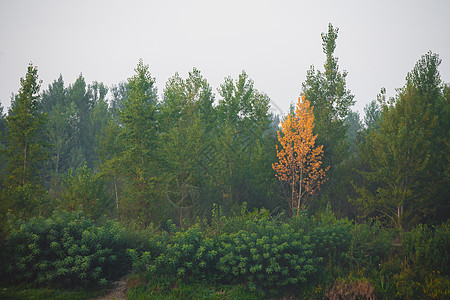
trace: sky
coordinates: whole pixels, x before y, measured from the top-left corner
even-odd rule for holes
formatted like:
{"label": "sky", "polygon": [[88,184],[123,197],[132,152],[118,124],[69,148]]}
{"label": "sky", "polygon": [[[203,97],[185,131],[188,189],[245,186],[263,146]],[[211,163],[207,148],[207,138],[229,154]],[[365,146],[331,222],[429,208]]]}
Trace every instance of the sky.
{"label": "sky", "polygon": [[363,114],[363,107],[377,96],[381,88],[385,87],[389,96],[395,96],[395,89],[403,86],[407,75],[421,56],[431,50],[443,59],[439,69],[443,82],[450,82],[450,1],[444,0],[311,1],[227,0],[223,1],[205,0],[192,1],[186,0],[116,1],[0,0],[0,100],[5,112],[10,105],[11,93],[17,93],[29,63],[36,65],[44,89],[62,74],[66,86],[73,83],[81,73],[88,84],[96,80],[110,86],[131,77],[140,58],[149,65],[152,76],[156,78],[159,96],[163,92],[166,81],[177,72],[184,78],[194,67],[200,70],[220,99],[216,90],[228,75],[236,79],[243,69],[254,82],[255,88],[269,96],[272,102],[271,111],[281,115],[288,111],[290,103],[296,102],[301,92],[301,86],[311,65],[322,71],[325,58],[322,49],[321,33],[327,31],[329,22],[339,29],[335,54],[341,71],[348,71],[347,86],[355,96],[356,105],[351,108]]}

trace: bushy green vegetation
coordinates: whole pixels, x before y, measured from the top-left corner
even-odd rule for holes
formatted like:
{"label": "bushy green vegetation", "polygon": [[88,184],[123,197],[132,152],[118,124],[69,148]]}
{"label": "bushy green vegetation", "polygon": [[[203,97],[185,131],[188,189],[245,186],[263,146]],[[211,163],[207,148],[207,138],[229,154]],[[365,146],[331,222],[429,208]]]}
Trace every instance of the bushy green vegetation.
{"label": "bushy green vegetation", "polygon": [[313,247],[309,242],[309,237],[300,230],[295,230],[286,223],[273,220],[265,210],[261,213],[256,212],[239,218],[220,218],[219,223],[202,230],[199,223],[188,229],[180,231],[166,237],[163,245],[160,240],[156,242],[157,251],[138,253],[134,250],[130,250],[134,267],[139,270],[147,272],[151,276],[159,277],[165,274],[174,274],[178,277],[184,279],[198,278],[212,283],[231,284],[246,284],[251,291],[294,286],[300,287],[308,285],[312,275],[317,272],[316,268],[320,258],[313,256]]}
{"label": "bushy green vegetation", "polygon": [[[137,274],[130,292],[133,296],[140,295],[145,299],[153,299],[151,295],[177,295],[185,292],[194,286],[201,286],[206,290],[218,292],[214,287],[226,285],[239,286],[248,294],[270,297],[294,296],[319,298],[326,297],[375,297],[406,298],[415,296],[434,298],[449,296],[449,277],[442,267],[448,258],[448,224],[438,226],[426,233],[427,239],[421,239],[420,246],[410,248],[410,235],[417,236],[417,231],[422,232],[421,226],[406,234],[399,240],[394,230],[382,227],[379,221],[360,224],[355,224],[347,219],[336,219],[329,209],[315,218],[304,213],[287,221],[278,220],[264,211],[243,212],[235,217],[222,217],[213,221],[210,225],[200,222],[187,229],[171,228],[172,232],[165,231],[154,237],[149,251],[129,250]],[[423,250],[440,242],[447,239],[426,258],[435,261],[441,268],[433,270],[433,265],[411,268],[423,254]],[[393,245],[398,241],[403,241],[403,245]]]}
{"label": "bushy green vegetation", "polygon": [[72,213],[56,210],[50,218],[32,218],[28,221],[18,220],[12,222],[3,251],[2,260],[5,264],[5,271],[12,282],[31,282],[43,286],[80,287],[105,286],[109,281],[117,278],[127,272],[129,268],[129,260],[125,249],[130,246],[125,244],[121,239],[123,231],[121,227],[117,222],[107,221],[104,225],[100,226],[93,223],[92,219],[83,216],[81,212]]}
{"label": "bushy green vegetation", "polygon": [[[120,223],[111,221],[101,224],[79,212],[56,211],[50,218],[33,218],[27,221],[11,219],[9,232],[1,255],[3,279],[11,283],[20,283],[28,292],[22,292],[16,288],[8,288],[2,292],[6,296],[32,298],[39,294],[57,296],[62,292],[50,289],[36,289],[36,287],[67,287],[71,289],[107,287],[107,283],[134,270],[128,281],[128,298],[133,299],[179,299],[204,297],[218,299],[277,297],[289,296],[318,298],[351,297],[412,298],[444,298],[450,295],[450,279],[448,265],[450,233],[448,222],[438,226],[419,226],[399,237],[394,230],[382,227],[379,222],[357,224],[347,219],[337,219],[330,209],[314,217],[304,211],[296,217],[286,219],[281,215],[272,216],[268,210],[247,211],[245,204],[238,214],[230,217],[219,214],[220,208],[216,206],[211,217],[181,229],[168,220],[165,229],[149,228],[145,230],[123,227]],[[69,297],[76,297],[84,292],[75,290]]]}

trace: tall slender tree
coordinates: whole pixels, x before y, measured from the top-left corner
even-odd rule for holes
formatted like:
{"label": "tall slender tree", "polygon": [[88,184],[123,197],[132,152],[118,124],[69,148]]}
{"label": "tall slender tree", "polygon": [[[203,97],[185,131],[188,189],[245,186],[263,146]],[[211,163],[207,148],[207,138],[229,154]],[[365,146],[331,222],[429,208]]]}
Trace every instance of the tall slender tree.
{"label": "tall slender tree", "polygon": [[142,60],[140,60],[135,71],[135,75],[128,79],[127,97],[119,114],[119,120],[122,126],[120,134],[120,137],[125,146],[118,161],[120,163],[128,183],[126,187],[127,198],[128,204],[122,206],[127,217],[136,220],[145,226],[151,222],[155,208],[155,202],[158,198],[156,184],[158,171],[157,170],[157,135],[158,125],[156,116],[157,110],[157,96],[156,92],[155,79],[151,77],[149,70],[149,66],[144,64]]}
{"label": "tall slender tree", "polygon": [[42,128],[46,121],[46,114],[42,113],[40,106],[40,99],[39,95],[40,85],[37,72],[37,68],[31,64],[28,67],[25,77],[20,79],[21,86],[18,93],[12,100],[11,107],[6,118],[6,125],[7,129],[6,136],[7,177],[5,180],[6,189],[9,193],[10,208],[14,211],[22,214],[26,216],[33,214],[39,203],[40,197],[42,196],[41,179],[39,175],[39,171],[43,164],[45,157],[44,144],[42,140]]}
{"label": "tall slender tree", "polygon": [[183,218],[191,214],[199,213],[205,207],[210,207],[207,203],[199,205],[204,198],[200,195],[201,188],[206,189],[205,170],[202,163],[202,151],[210,141],[208,138],[211,127],[210,123],[213,118],[213,109],[212,105],[214,98],[211,87],[199,70],[194,68],[188,75],[186,79],[181,78],[177,73],[169,79],[164,90],[164,98],[161,104],[160,114],[161,126],[160,145],[165,174],[166,198],[176,209],[180,226],[183,226]]}
{"label": "tall slender tree", "polygon": [[338,59],[334,54],[339,29],[329,24],[327,33],[322,33],[322,43],[323,51],[326,57],[324,65],[324,72],[315,69],[312,65],[307,72],[306,80],[302,85],[302,92],[315,108],[315,122],[314,133],[318,135],[318,142],[324,146],[324,163],[331,168],[328,181],[324,187],[325,194],[327,194],[330,201],[341,201],[337,196],[339,193],[337,186],[339,182],[339,168],[346,157],[349,150],[347,142],[347,126],[345,120],[350,112],[350,108],[354,103],[353,96],[347,87],[346,83],[347,71],[339,71]]}
{"label": "tall slender tree", "polygon": [[6,170],[6,159],[5,155],[6,139],[6,114],[4,114],[3,109],[4,109],[2,105],[0,105],[0,178],[3,178],[4,174]]}
{"label": "tall slender tree", "polygon": [[[269,129],[270,123],[269,108],[270,98],[265,94],[258,91],[254,86],[253,80],[244,71],[239,75],[237,80],[227,77],[218,90],[221,98],[217,107],[218,115],[217,135],[215,146],[216,161],[214,165],[218,188],[221,192],[223,201],[229,207],[255,197],[255,193],[251,188],[252,182],[256,182],[255,174],[248,173],[256,165],[250,165],[252,161],[256,164],[256,153],[263,144],[264,133]],[[258,164],[265,164],[261,160]],[[259,205],[257,202],[252,205]],[[258,157],[262,159],[263,155]]]}

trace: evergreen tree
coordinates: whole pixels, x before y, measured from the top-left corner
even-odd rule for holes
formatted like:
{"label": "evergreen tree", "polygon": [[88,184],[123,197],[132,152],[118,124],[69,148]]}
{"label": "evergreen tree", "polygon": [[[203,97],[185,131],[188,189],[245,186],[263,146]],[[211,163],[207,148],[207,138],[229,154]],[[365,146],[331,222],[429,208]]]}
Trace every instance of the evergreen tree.
{"label": "evergreen tree", "polygon": [[[364,114],[365,112],[364,119],[364,125],[366,130],[375,129],[379,128],[379,123],[381,119],[381,109],[377,101],[374,100],[370,102],[364,107]],[[385,91],[382,88],[382,92]]]}
{"label": "evergreen tree", "polygon": [[64,86],[63,78],[61,74],[58,79],[48,86],[48,90],[42,91],[42,111],[47,113],[48,121],[46,124],[46,138],[49,144],[49,160],[44,172],[52,180],[46,185],[50,188],[51,194],[57,193],[59,189],[60,178],[70,167],[70,149],[74,146],[71,142],[73,137],[71,120],[75,120],[75,107],[67,102],[67,90]]}

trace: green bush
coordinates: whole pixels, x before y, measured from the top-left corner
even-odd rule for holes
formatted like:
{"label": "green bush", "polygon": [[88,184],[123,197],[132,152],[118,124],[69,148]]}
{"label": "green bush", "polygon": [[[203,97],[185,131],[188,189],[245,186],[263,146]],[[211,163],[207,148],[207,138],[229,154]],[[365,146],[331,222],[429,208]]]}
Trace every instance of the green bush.
{"label": "green bush", "polygon": [[[448,299],[450,296],[450,276],[449,271],[450,257],[450,240],[449,221],[439,226],[428,227],[427,225],[420,224],[408,232],[403,233],[402,238],[402,246],[401,251],[393,261],[393,265],[397,266],[395,271],[391,273],[393,283],[396,297],[407,298]],[[385,269],[384,263],[381,269]]]}
{"label": "green bush", "polygon": [[251,286],[268,288],[284,286],[299,286],[306,285],[310,276],[315,272],[318,259],[313,258],[312,245],[308,242],[309,238],[301,232],[295,231],[286,224],[282,224],[266,219],[262,219],[256,222],[248,221],[242,229],[234,233],[223,234],[216,239],[218,258],[216,266],[220,279],[232,283],[247,282]]}
{"label": "green bush", "polygon": [[165,239],[155,238],[152,242],[151,249],[146,251],[140,252],[133,249],[128,250],[129,255],[131,256],[134,270],[139,271],[148,271],[152,274],[158,274],[162,275],[169,274],[176,274],[181,277],[187,277],[193,274],[199,274],[199,270],[204,264],[199,265],[202,256],[203,246],[208,242],[203,240],[203,235],[198,224],[186,230],[177,232],[172,235],[163,234]]}
{"label": "green bush", "polygon": [[153,253],[149,251],[139,252],[135,250],[129,250],[135,270],[146,271],[152,276],[163,276],[167,274],[171,274],[184,280],[192,279],[227,284],[246,284],[250,290],[266,290],[278,287],[286,286],[298,288],[309,284],[308,279],[315,273],[320,259],[313,257],[313,247],[309,242],[309,237],[304,235],[302,231],[296,231],[287,224],[273,220],[264,210],[263,212],[244,213],[240,216],[229,218],[223,217],[204,232],[198,224],[186,230],[173,233],[167,237],[166,244],[159,242]]}
{"label": "green bush", "polygon": [[348,257],[353,267],[366,269],[366,270],[371,271],[377,268],[383,261],[387,259],[389,255],[393,250],[393,246],[392,241],[396,234],[395,230],[387,228],[383,228],[382,223],[377,221],[359,224],[355,224],[351,229],[352,240]]}
{"label": "green bush", "polygon": [[105,181],[100,174],[96,174],[89,168],[85,165],[74,170],[70,169],[64,177],[63,175],[62,188],[62,192],[59,200],[61,209],[72,211],[82,210],[91,216],[96,220],[106,216],[111,216],[114,210],[114,206],[113,197],[107,194]]}
{"label": "green bush", "polygon": [[418,271],[427,271],[425,272],[438,271],[444,275],[450,275],[450,222],[448,221],[439,226],[428,227],[427,225],[419,225],[410,231],[403,234],[402,240],[402,244],[411,265],[418,269],[423,269]]}
{"label": "green bush", "polygon": [[5,244],[5,255],[7,259],[6,271],[10,274],[12,281],[29,282],[47,286],[85,287],[99,285],[105,285],[109,281],[118,277],[125,273],[130,265],[128,256],[126,254],[126,245],[121,241],[122,229],[117,222],[109,221],[102,226],[96,226],[91,219],[84,217],[82,212],[71,213],[58,210],[49,218],[33,218],[26,222],[19,220],[12,222]]}
{"label": "green bush", "polygon": [[311,238],[311,242],[314,246],[313,250],[316,257],[323,257],[323,265],[331,265],[341,267],[348,265],[348,260],[350,247],[352,240],[351,229],[352,225],[351,222],[346,219],[336,219],[332,213],[329,205],[325,212],[319,216],[319,221],[316,221],[309,234]]}

